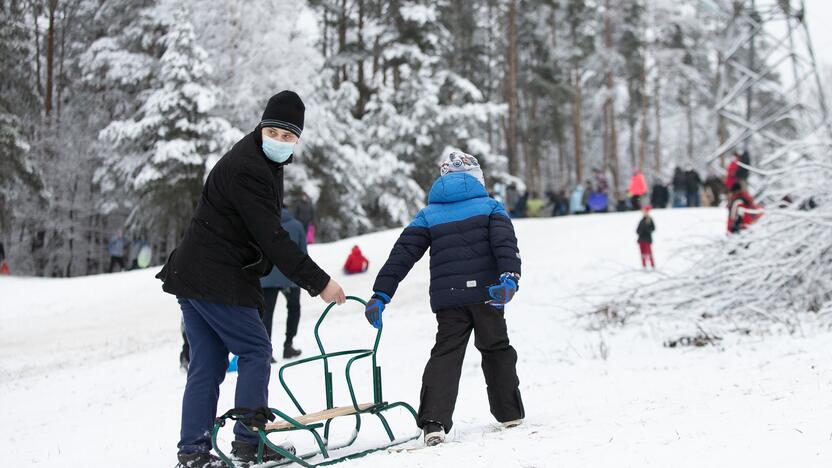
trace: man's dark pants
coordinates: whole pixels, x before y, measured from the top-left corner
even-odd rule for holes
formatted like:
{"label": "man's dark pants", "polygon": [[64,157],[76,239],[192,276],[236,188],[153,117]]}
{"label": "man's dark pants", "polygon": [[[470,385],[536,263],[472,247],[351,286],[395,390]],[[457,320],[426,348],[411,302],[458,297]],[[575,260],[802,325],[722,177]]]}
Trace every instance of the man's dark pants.
{"label": "man's dark pants", "polygon": [[[182,298],[178,298],[184,320],[185,330],[190,347],[190,364],[188,368],[187,382],[183,397],[180,453],[208,452],[211,448],[210,435],[217,412],[220,384],[225,378],[229,352],[238,356],[238,376],[235,397],[235,407],[250,408],[268,407],[268,388],[271,366],[272,346],[257,309],[253,308]],[[259,439],[238,423],[234,429],[236,440],[256,444]]]}
{"label": "man's dark pants", "polygon": [[486,304],[478,304],[440,310],[435,314],[438,324],[436,342],[424,372],[418,417],[419,428],[432,421],[441,424],[447,433],[453,425],[452,418],[458,393],[460,376],[466,347],[473,330],[475,337],[475,346],[482,354],[482,368],[486,383],[491,413],[500,423],[524,418],[524,410],[519,389],[519,380],[516,373],[517,352],[509,343],[504,311]]}

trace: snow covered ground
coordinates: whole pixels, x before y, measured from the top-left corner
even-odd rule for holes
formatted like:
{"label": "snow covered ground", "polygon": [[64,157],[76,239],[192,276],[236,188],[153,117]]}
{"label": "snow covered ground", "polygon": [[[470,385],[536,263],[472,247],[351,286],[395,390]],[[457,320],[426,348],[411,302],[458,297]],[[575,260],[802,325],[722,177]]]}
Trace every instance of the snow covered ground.
{"label": "snow covered ground", "polygon": [[[451,444],[413,452],[374,454],[342,466],[405,467],[461,466],[473,467],[674,466],[832,466],[832,335],[749,337],[726,337],[723,348],[665,349],[660,343],[676,331],[656,323],[600,333],[587,330],[575,316],[621,282],[621,274],[637,268],[638,254],[634,232],[639,213],[524,220],[516,224],[525,266],[520,293],[508,309],[510,336],[520,356],[519,372],[527,416],[524,427],[498,432],[489,412],[478,354],[471,343],[464,367]],[[0,278],[0,450],[6,467],[162,467],[174,465],[184,375],[178,370],[179,314],[175,299],[162,293],[153,269],[75,279]],[[386,312],[380,357],[387,399],[418,403],[421,373],[434,339],[435,321],[428,308],[426,259],[417,265]],[[312,247],[312,255],[345,286],[348,293],[366,296],[376,273],[398,234],[393,231]],[[680,261],[672,254],[677,247],[723,234],[725,212],[720,209],[656,210],[655,252],[661,271],[678,268]],[[323,329],[330,347],[368,347],[373,334],[359,306],[336,308]],[[312,327],[324,304],[306,296],[298,345],[307,356],[313,353]],[[371,261],[370,274],[346,278],[338,272],[350,247],[358,243]],[[318,372],[295,384],[310,411],[324,408]],[[235,375],[231,373],[223,385],[220,409],[232,407]],[[294,414],[274,377],[271,384],[272,404]],[[385,440],[370,419],[362,447]],[[405,417],[393,418],[401,435],[414,429]],[[280,346],[282,321],[275,324],[275,344]]]}

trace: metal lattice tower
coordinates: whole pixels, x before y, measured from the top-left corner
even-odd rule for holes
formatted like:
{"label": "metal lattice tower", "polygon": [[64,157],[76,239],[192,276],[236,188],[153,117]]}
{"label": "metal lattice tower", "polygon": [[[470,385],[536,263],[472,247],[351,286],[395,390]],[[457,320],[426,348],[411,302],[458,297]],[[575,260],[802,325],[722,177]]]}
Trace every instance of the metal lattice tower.
{"label": "metal lattice tower", "polygon": [[[726,35],[729,39],[721,55],[720,66],[720,83],[716,108],[719,118],[720,145],[707,159],[712,164],[730,151],[750,150],[754,154],[770,153],[821,129],[832,139],[832,126],[807,24],[807,12],[803,0],[736,0],[716,2],[722,13],[732,18]],[[773,161],[756,161],[756,165],[765,166]]]}

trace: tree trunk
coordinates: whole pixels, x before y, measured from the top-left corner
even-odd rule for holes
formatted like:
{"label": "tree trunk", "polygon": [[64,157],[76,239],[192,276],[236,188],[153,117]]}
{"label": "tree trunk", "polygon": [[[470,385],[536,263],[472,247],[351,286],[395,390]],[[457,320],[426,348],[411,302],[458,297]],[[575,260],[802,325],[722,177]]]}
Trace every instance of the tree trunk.
{"label": "tree trunk", "polygon": [[34,23],[35,45],[36,50],[35,57],[37,91],[39,96],[43,98],[44,92],[44,88],[42,82],[41,57],[41,50],[40,31],[38,19],[40,13],[38,8],[36,8],[36,2],[32,7],[32,12]]}
{"label": "tree trunk", "polygon": [[[720,112],[717,116],[717,135],[720,147],[728,140],[727,124],[725,118]],[[722,76],[724,57],[721,51],[718,54],[718,64],[716,72],[716,87],[718,90],[722,90],[724,77]],[[726,162],[725,159],[726,153],[724,152],[719,155],[720,161],[720,167],[725,167]],[[721,92],[717,94],[717,99],[722,99],[722,94]]]}
{"label": "tree trunk", "polygon": [[660,77],[661,73],[657,71],[655,81],[655,86],[654,97],[655,101],[654,110],[654,116],[656,137],[655,142],[655,167],[658,174],[661,170],[662,158],[661,129],[661,79]]}
{"label": "tree trunk", "polygon": [[575,169],[576,181],[579,184],[584,182],[584,170],[582,146],[583,145],[582,132],[582,95],[581,70],[576,66],[573,72],[573,91],[572,114],[572,122],[574,138]]}
{"label": "tree trunk", "polygon": [[640,73],[640,81],[639,86],[641,90],[640,123],[639,148],[638,169],[643,171],[645,163],[647,147],[648,133],[648,114],[649,102],[647,94],[646,75],[646,59],[643,57]]}
{"label": "tree trunk", "polygon": [[692,164],[694,157],[694,133],[693,110],[693,105],[692,98],[693,100],[692,84],[689,80],[686,92],[687,95],[686,100],[686,112],[687,134],[688,139],[687,144],[687,155],[688,159]]}
{"label": "tree trunk", "polygon": [[505,99],[508,106],[508,116],[506,124],[506,145],[510,174],[519,175],[519,164],[517,128],[519,115],[518,106],[517,81],[517,42],[516,19],[516,0],[510,0],[508,4],[507,31],[506,73],[505,86]]}
{"label": "tree trunk", "polygon": [[526,183],[530,190],[540,193],[541,187],[540,159],[541,155],[540,140],[536,131],[532,132],[528,130],[528,125],[534,125],[538,117],[538,96],[534,94],[531,98],[531,105],[529,106],[527,131],[530,137],[524,139],[526,148],[525,155],[525,163]]}
{"label": "tree trunk", "polygon": [[49,21],[47,37],[47,60],[45,100],[45,114],[48,121],[51,115],[53,106],[54,72],[55,52],[55,14],[58,4],[58,0],[48,0],[48,15]]}
{"label": "tree trunk", "polygon": [[[347,13],[346,0],[341,0],[341,8],[338,27],[338,41],[339,47],[338,52],[343,53],[346,47],[347,23]],[[347,73],[346,66],[342,66],[340,70],[340,80],[336,84],[336,89],[342,82],[347,81]]]}
{"label": "tree trunk", "polygon": [[[614,102],[614,79],[611,64],[607,64],[606,85],[608,95],[605,104],[605,116],[606,128],[605,135],[608,140],[606,145],[607,151],[606,166],[610,170],[612,177],[612,183],[613,195],[617,195],[619,190],[619,167],[617,147],[617,139],[616,120]],[[606,0],[605,5],[604,33],[605,47],[612,52],[613,47],[611,17],[612,12],[610,0]]]}

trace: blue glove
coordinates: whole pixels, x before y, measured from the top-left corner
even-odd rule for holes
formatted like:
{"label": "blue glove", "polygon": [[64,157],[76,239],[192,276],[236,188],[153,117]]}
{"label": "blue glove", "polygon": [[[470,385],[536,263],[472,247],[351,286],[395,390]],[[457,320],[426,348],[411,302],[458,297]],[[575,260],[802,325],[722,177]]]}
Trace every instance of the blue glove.
{"label": "blue glove", "polygon": [[390,302],[390,297],[383,293],[376,291],[365,307],[365,316],[368,321],[374,328],[379,329],[382,327],[382,315],[386,305]]}
{"label": "blue glove", "polygon": [[489,295],[491,299],[487,303],[495,307],[501,308],[511,301],[518,288],[518,283],[519,275],[508,272],[501,275],[499,284],[493,285],[488,288]]}

